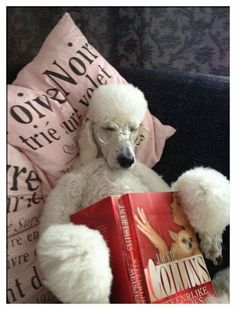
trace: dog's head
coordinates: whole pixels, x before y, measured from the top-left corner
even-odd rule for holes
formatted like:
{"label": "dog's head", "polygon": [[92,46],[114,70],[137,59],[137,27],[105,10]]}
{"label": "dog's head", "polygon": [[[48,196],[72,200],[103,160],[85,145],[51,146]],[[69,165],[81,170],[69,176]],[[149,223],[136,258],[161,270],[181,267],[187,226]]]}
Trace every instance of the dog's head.
{"label": "dog's head", "polygon": [[95,90],[90,103],[87,115],[82,127],[79,141],[80,149],[80,160],[83,165],[93,160],[98,157],[103,157],[111,169],[128,168],[132,166],[135,161],[135,149],[143,132],[141,124],[147,109],[147,103],[142,92],[137,88],[130,84],[112,84],[101,86]]}
{"label": "dog's head", "polygon": [[188,231],[184,230],[182,230],[177,233],[173,232],[174,231],[169,231],[169,233],[171,237],[176,243],[178,246],[183,252],[184,253],[191,253],[193,250],[193,242],[194,242],[193,238]]}

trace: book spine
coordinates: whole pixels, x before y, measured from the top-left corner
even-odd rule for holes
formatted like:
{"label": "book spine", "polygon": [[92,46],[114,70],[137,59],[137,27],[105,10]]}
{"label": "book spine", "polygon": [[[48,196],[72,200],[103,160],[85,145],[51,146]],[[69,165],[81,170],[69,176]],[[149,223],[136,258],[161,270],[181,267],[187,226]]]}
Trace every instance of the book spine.
{"label": "book spine", "polygon": [[125,204],[122,204],[122,195],[119,201],[118,199],[118,211],[123,235],[123,239],[125,244],[126,250],[126,263],[128,271],[130,281],[131,289],[135,303],[148,303],[147,296],[144,291],[144,281],[142,269],[142,265],[140,259],[140,257],[136,235],[132,227],[134,224],[132,217],[132,213],[130,205],[130,201],[126,201]]}

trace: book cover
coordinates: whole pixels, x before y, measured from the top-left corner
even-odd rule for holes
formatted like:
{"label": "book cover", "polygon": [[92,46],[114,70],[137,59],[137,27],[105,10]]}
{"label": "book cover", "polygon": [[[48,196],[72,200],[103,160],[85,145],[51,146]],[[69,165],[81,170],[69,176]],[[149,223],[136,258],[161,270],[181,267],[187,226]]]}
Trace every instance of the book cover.
{"label": "book cover", "polygon": [[162,192],[158,193],[131,193],[119,196],[110,196],[72,215],[70,220],[75,224],[84,224],[93,229],[98,229],[105,239],[110,250],[110,258],[113,277],[111,303],[204,303],[206,298],[210,294],[215,294],[204,259],[200,251],[196,237],[182,209],[176,192]]}

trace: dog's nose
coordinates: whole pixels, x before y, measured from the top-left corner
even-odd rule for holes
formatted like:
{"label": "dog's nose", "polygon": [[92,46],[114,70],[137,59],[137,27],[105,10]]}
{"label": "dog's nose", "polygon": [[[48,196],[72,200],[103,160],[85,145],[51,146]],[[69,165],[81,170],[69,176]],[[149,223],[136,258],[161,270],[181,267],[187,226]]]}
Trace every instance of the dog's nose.
{"label": "dog's nose", "polygon": [[119,155],[117,159],[119,164],[120,164],[121,167],[125,168],[129,168],[134,162],[134,158],[131,154],[130,155],[126,155],[126,156],[123,155]]}

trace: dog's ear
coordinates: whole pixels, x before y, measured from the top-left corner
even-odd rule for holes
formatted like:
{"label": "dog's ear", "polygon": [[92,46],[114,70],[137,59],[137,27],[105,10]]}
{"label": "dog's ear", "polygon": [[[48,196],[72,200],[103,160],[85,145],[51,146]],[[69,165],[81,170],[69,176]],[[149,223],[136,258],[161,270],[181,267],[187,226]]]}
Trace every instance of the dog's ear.
{"label": "dog's ear", "polygon": [[169,230],[170,237],[176,242],[177,242],[178,237],[178,233],[172,232],[174,231]]}
{"label": "dog's ear", "polygon": [[79,156],[81,164],[84,165],[97,158],[98,153],[98,149],[93,136],[92,126],[93,126],[91,121],[87,118],[86,118],[83,123],[82,127],[81,128],[79,142],[80,154]]}

